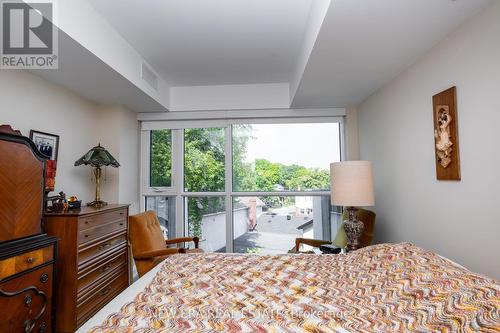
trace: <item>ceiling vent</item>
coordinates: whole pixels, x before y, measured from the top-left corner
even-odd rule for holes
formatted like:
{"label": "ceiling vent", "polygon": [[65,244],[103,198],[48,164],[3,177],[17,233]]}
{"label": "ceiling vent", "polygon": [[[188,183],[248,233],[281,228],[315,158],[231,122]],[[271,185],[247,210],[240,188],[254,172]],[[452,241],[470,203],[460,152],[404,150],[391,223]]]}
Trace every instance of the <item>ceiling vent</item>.
{"label": "ceiling vent", "polygon": [[142,62],[141,65],[141,76],[142,80],[146,82],[149,85],[155,90],[158,90],[158,77],[148,65],[144,62]]}

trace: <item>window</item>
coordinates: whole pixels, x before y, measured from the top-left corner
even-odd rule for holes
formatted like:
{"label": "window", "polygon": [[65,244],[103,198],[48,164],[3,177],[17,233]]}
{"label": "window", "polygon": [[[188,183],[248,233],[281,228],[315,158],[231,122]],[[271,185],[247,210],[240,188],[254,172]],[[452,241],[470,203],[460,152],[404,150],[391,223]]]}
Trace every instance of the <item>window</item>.
{"label": "window", "polygon": [[186,210],[187,234],[192,237],[197,236],[200,240],[200,247],[206,252],[226,252],[226,220],[225,197],[187,197],[185,201]]}
{"label": "window", "polygon": [[171,130],[166,129],[164,130],[154,130],[150,132],[150,187],[170,187],[172,183],[172,139]]}
{"label": "window", "polygon": [[192,192],[217,192],[224,191],[225,187],[225,128],[196,128],[194,129],[186,129],[184,132],[184,167],[185,191]]}
{"label": "window", "polygon": [[165,197],[161,196],[147,196],[145,199],[145,211],[155,211],[159,220],[165,239],[170,238],[176,238],[175,225],[175,202],[174,198]]}
{"label": "window", "polygon": [[161,123],[147,123],[142,135],[143,159],[143,183],[144,209],[157,211],[166,237],[196,236],[200,238],[200,247],[207,252],[274,253],[285,253],[293,247],[297,237],[319,238],[329,240],[336,235],[340,219],[339,211],[330,205],[330,190],[329,163],[341,160],[342,118],[322,118],[317,122],[302,122],[292,119],[275,121],[261,120],[246,123],[242,121],[166,122],[164,130]]}
{"label": "window", "polygon": [[233,188],[235,192],[252,191],[262,191],[266,192],[275,191],[295,191],[328,190],[330,185],[329,164],[340,160],[340,148],[339,144],[340,128],[338,123],[322,123],[302,124],[271,124],[237,125],[233,126]]}
{"label": "window", "polygon": [[299,237],[330,240],[331,234],[330,200],[328,196],[262,196],[260,197],[235,197],[233,203],[233,216],[234,252],[241,253],[275,254],[286,253],[295,246],[295,239]]}

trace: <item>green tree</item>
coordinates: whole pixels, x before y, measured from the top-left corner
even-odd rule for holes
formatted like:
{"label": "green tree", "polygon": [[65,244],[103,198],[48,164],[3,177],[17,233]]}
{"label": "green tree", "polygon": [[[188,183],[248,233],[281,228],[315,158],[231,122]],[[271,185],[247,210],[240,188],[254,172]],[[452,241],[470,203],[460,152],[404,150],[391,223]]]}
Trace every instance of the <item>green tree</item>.
{"label": "green tree", "polygon": [[151,158],[150,165],[151,169],[150,175],[151,173],[150,185],[154,187],[166,187],[171,186],[172,168],[172,164],[171,157],[172,149],[171,130],[159,130],[151,131]]}
{"label": "green tree", "polygon": [[[185,190],[193,192],[211,192],[224,191],[225,183],[225,131],[221,128],[208,128],[206,129],[188,129],[184,130],[184,162]],[[224,198],[212,198],[205,197],[201,198],[188,198],[188,204],[189,235],[194,236],[201,237],[201,224],[203,215],[218,212],[224,210]]]}
{"label": "green tree", "polygon": [[301,168],[296,169],[286,181],[287,188],[291,190],[309,190],[313,189],[318,190],[326,190],[329,188],[330,176],[328,170],[309,168],[299,167]]}
{"label": "green tree", "polygon": [[184,132],[184,150],[185,148],[184,161],[185,189],[192,192],[217,191],[223,191],[225,184],[225,172],[224,168],[225,158],[225,140],[224,136],[225,132],[223,128],[209,128],[205,129],[186,129]]}
{"label": "green tree", "polygon": [[255,186],[257,189],[257,191],[271,191],[276,190],[276,186],[280,184],[282,168],[282,165],[278,163],[272,163],[265,159],[257,159],[255,162],[255,171],[256,177]]}

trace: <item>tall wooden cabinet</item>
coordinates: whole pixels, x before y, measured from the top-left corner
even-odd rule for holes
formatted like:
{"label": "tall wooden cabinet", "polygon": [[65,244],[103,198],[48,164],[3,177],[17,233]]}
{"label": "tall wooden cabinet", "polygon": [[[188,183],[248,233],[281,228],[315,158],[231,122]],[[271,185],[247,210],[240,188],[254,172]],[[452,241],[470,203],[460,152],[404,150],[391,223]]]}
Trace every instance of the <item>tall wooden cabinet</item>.
{"label": "tall wooden cabinet", "polygon": [[128,231],[128,205],[110,205],[103,208],[84,207],[59,214],[53,213],[45,215],[45,226],[47,233],[59,239],[57,269],[58,273],[57,282],[59,288],[56,298],[57,311],[56,326],[57,332],[73,332],[111,300],[115,297],[129,285],[129,268],[127,235]]}
{"label": "tall wooden cabinet", "polygon": [[0,130],[0,332],[38,332],[43,333],[52,332],[53,314],[54,271],[55,253],[58,240],[43,233],[42,222],[42,216],[44,196],[44,158],[38,151],[32,141],[6,125],[1,125]]}

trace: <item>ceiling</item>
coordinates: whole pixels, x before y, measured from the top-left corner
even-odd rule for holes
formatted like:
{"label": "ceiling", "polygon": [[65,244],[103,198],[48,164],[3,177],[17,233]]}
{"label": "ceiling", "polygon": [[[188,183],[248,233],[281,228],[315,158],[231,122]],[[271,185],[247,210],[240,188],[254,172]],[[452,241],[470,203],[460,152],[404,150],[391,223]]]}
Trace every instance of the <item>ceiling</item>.
{"label": "ceiling", "polygon": [[300,50],[312,0],[129,0],[88,0],[115,28],[153,67],[162,76],[174,86],[208,85],[221,84],[244,84],[289,82],[292,78]]}
{"label": "ceiling", "polygon": [[351,105],[357,105],[414,63],[440,41],[491,0],[333,0],[326,16],[293,101],[292,106],[297,108],[312,107],[343,107]]}
{"label": "ceiling", "polygon": [[[94,7],[152,66],[171,86],[184,86],[291,82],[296,74],[300,55],[304,53],[304,38],[312,19],[324,19],[310,15],[312,0],[167,0],[88,0]],[[296,108],[319,107],[343,107],[359,103],[414,63],[446,36],[492,0],[332,0],[309,58],[291,105]]]}

